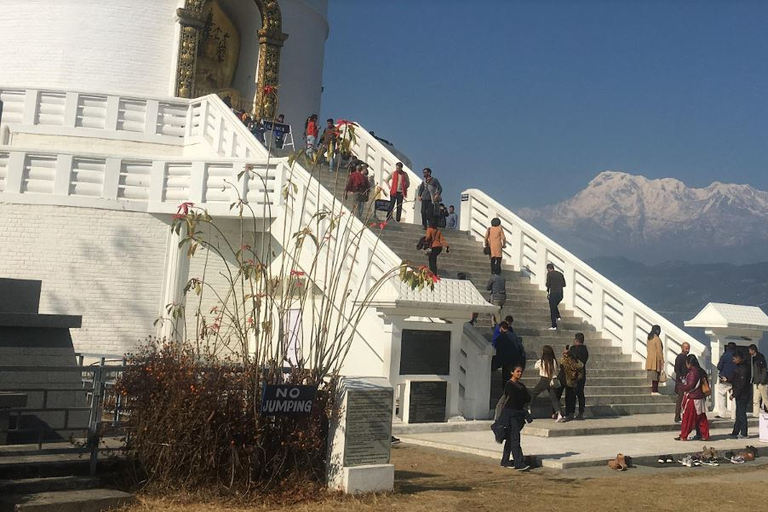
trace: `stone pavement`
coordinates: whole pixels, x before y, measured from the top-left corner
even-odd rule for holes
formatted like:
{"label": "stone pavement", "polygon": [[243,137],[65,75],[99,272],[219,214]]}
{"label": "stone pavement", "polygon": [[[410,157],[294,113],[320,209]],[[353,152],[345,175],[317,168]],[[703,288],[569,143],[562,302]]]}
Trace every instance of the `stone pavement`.
{"label": "stone pavement", "polygon": [[[748,444],[757,447],[761,456],[768,456],[768,444],[759,442],[755,420],[750,421],[750,438],[739,440],[728,438],[732,425],[731,420],[715,420],[710,442],[696,441],[681,442],[673,439],[680,431],[631,431],[624,433],[610,433],[611,429],[619,430],[619,420],[631,429],[633,422],[639,424],[638,428],[660,426],[653,423],[660,418],[645,418],[641,415],[621,418],[589,419],[579,422],[556,424],[551,420],[537,420],[523,430],[522,447],[525,455],[534,455],[541,460],[542,466],[557,469],[564,469],[605,465],[619,453],[632,456],[638,465],[657,465],[656,460],[659,454],[672,454],[676,460],[684,455],[701,451],[703,446],[713,446],[722,454],[730,450],[741,450]],[[402,434],[401,442],[492,458],[500,460],[502,445],[496,443],[490,429],[483,430],[447,432],[426,432]],[[558,435],[541,438],[541,429],[551,429],[557,425]],[[539,436],[527,433],[530,426],[532,431],[537,428]],[[563,427],[570,429],[570,433],[563,432]],[[609,433],[600,434],[607,429]]]}

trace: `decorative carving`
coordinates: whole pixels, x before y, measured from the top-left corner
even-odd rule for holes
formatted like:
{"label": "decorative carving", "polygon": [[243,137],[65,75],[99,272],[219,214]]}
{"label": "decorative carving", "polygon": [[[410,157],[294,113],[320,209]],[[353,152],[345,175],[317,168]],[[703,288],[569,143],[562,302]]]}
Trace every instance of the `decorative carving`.
{"label": "decorative carving", "polygon": [[[259,65],[257,83],[256,115],[265,118],[273,118],[277,110],[277,88],[279,84],[279,73],[280,51],[288,35],[282,32],[282,16],[277,0],[254,0],[261,14],[262,28],[258,31],[259,41]],[[185,7],[177,10],[179,22],[182,26],[179,51],[176,94],[181,97],[195,97],[195,70],[202,29],[205,25],[204,8],[207,0],[186,0]],[[265,95],[265,88],[269,86],[273,92]]]}
{"label": "decorative carving", "polygon": [[204,11],[205,23],[200,30],[196,65],[195,70],[195,93],[199,95],[204,92],[217,92],[230,88],[237,68],[240,46],[240,36],[235,26],[216,1],[209,1]]}
{"label": "decorative carving", "polygon": [[176,96],[187,98],[193,97],[194,91],[194,75],[199,39],[200,29],[204,26],[205,22],[202,11],[205,0],[187,0],[185,8],[177,9],[177,14],[181,28],[177,70],[176,91]]}

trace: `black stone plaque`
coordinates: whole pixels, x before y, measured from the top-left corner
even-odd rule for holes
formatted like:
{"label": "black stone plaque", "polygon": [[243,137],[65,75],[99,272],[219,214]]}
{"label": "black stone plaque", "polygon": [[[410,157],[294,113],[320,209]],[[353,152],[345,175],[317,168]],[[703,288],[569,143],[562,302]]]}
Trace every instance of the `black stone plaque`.
{"label": "black stone plaque", "polygon": [[450,331],[411,330],[405,328],[402,332],[400,362],[400,375],[450,375],[450,349],[451,335]]}
{"label": "black stone plaque", "polygon": [[429,381],[421,382],[411,381],[410,388],[409,423],[445,422],[446,418],[447,382],[443,381]]}
{"label": "black stone plaque", "polygon": [[390,459],[393,397],[393,389],[351,389],[347,391],[345,444],[344,449],[344,461],[343,465],[349,467],[354,466],[380,464],[389,464]]}

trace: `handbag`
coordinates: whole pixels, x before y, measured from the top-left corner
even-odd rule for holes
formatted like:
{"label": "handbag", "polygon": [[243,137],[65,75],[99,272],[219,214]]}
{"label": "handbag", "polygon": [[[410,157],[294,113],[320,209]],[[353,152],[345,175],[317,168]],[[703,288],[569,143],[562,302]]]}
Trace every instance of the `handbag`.
{"label": "handbag", "polygon": [[659,381],[660,383],[664,383],[667,381],[667,377],[666,373],[664,369],[662,369],[659,373]]}
{"label": "handbag", "polygon": [[702,378],[701,383],[701,390],[705,397],[711,396],[711,388],[707,378]]}
{"label": "handbag", "polygon": [[488,255],[492,254],[491,253],[491,250],[489,246],[484,246],[483,250],[483,254]]}
{"label": "handbag", "polygon": [[562,385],[559,378],[556,376],[551,378],[550,383],[550,387],[553,389],[559,389]]}

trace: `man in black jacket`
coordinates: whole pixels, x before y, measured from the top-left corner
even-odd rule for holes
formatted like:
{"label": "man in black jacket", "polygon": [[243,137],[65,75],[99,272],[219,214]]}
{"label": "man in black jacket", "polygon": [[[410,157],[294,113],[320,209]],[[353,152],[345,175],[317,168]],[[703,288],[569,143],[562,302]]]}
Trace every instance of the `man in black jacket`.
{"label": "man in black jacket", "polygon": [[745,363],[744,358],[741,352],[737,350],[733,356],[733,362],[735,366],[730,382],[732,385],[732,395],[731,399],[735,401],[736,409],[736,417],[731,437],[736,438],[744,438],[748,437],[748,430],[746,410],[750,398],[751,386],[749,380],[749,369]]}
{"label": "man in black jacket", "polygon": [[686,363],[686,359],[689,353],[690,349],[689,343],[685,342],[681,344],[681,353],[676,357],[674,365],[675,377],[675,386],[674,390],[677,395],[674,420],[677,424],[681,422],[681,409],[684,392],[680,389],[683,380],[687,374],[688,370]]}
{"label": "man in black jacket", "polygon": [[577,332],[574,337],[573,344],[569,350],[571,357],[577,359],[583,363],[584,367],[582,378],[577,381],[575,391],[579,406],[579,411],[576,417],[577,420],[584,420],[585,402],[585,396],[584,392],[586,381],[586,365],[589,358],[589,353],[587,348],[584,343],[585,341],[584,334],[580,332]]}
{"label": "man in black jacket", "polygon": [[496,364],[502,368],[502,388],[510,378],[513,369],[517,366],[525,367],[525,353],[519,336],[517,336],[506,321],[502,321],[499,325],[500,329],[500,334],[496,341]]}
{"label": "man in black jacket", "polygon": [[551,326],[548,330],[556,330],[557,326],[557,321],[561,319],[558,305],[564,298],[563,289],[566,285],[565,279],[562,273],[556,270],[553,263],[548,263],[546,266],[547,271],[546,282],[547,296],[549,301]]}
{"label": "man in black jacket", "polygon": [[750,344],[749,350],[751,361],[750,370],[751,368],[751,377],[750,381],[753,387],[753,416],[758,417],[761,411],[768,411],[768,369],[765,356],[759,352],[755,344]]}

